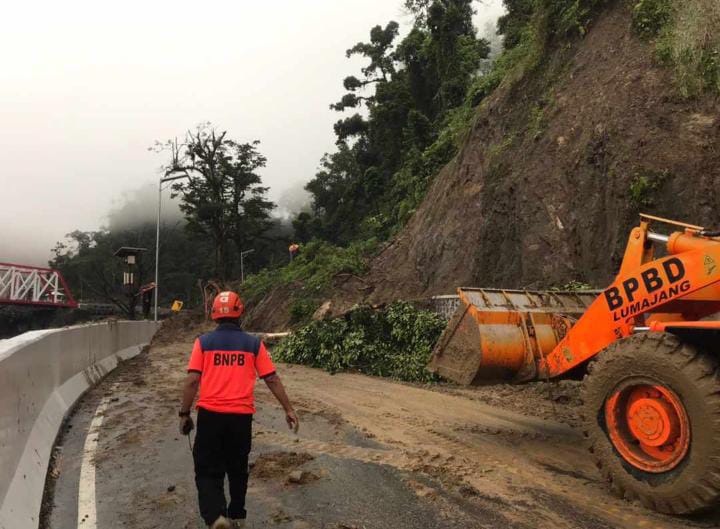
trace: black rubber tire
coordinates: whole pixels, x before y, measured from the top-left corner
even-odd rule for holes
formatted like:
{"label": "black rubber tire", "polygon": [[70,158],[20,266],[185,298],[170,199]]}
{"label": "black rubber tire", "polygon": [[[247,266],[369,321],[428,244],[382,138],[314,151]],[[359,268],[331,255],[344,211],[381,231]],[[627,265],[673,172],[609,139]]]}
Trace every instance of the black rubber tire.
{"label": "black rubber tire", "polygon": [[[616,494],[629,500],[637,500],[650,509],[669,514],[691,514],[711,509],[720,504],[720,371],[717,357],[690,344],[681,342],[677,337],[666,333],[643,333],[617,341],[601,352],[589,367],[582,392],[583,406],[583,431],[588,447],[597,466]],[[606,400],[620,383],[633,379],[662,384],[670,389],[680,398],[686,409],[690,424],[690,448],[682,463],[666,473],[648,473],[631,466],[615,449],[606,432],[604,412]]]}

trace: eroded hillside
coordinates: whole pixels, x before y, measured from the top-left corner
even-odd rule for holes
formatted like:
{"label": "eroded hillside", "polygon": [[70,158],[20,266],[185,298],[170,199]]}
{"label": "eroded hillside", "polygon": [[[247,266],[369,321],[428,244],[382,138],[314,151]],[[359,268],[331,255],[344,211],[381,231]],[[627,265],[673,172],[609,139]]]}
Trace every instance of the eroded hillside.
{"label": "eroded hillside", "polygon": [[342,284],[335,298],[335,312],[361,300],[375,302],[453,292],[460,285],[495,287],[546,287],[576,280],[600,286],[610,281],[622,257],[628,231],[642,211],[711,226],[720,225],[720,121],[718,97],[708,94],[691,99],[680,96],[669,69],[658,64],[653,43],[639,38],[633,28],[631,6],[618,1],[599,14],[585,37],[570,45],[548,45],[543,57],[518,80],[508,79],[479,108],[476,119],[459,155],[438,175],[421,206],[405,228],[372,262],[369,275],[362,281],[351,278]]}

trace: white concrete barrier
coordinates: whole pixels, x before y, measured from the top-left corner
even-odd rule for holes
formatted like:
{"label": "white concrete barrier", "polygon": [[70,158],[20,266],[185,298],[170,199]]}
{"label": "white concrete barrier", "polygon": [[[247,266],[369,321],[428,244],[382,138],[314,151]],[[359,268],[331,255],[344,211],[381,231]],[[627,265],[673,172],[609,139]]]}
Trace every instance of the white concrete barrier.
{"label": "white concrete barrier", "polygon": [[117,366],[118,362],[136,355],[149,343],[157,328],[154,322],[141,322],[119,321],[31,332],[6,340],[0,340],[0,529],[30,529],[38,527],[45,480],[52,449],[61,425],[68,411],[82,394]]}

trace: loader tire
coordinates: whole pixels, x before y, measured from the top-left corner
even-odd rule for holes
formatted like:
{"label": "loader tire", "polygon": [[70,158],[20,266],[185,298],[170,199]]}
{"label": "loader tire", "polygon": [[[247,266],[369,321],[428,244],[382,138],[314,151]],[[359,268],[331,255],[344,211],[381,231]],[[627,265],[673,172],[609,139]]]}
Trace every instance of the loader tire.
{"label": "loader tire", "polygon": [[[720,351],[708,352],[666,333],[644,333],[619,340],[600,353],[589,367],[582,392],[583,402],[583,431],[587,446],[598,468],[615,493],[629,501],[637,500],[650,509],[669,514],[689,514],[708,510],[720,504],[720,365],[716,356]],[[652,443],[658,432],[675,440],[658,448],[642,443],[639,439]],[[667,421],[676,411],[679,416]],[[648,456],[647,451],[659,457]]]}

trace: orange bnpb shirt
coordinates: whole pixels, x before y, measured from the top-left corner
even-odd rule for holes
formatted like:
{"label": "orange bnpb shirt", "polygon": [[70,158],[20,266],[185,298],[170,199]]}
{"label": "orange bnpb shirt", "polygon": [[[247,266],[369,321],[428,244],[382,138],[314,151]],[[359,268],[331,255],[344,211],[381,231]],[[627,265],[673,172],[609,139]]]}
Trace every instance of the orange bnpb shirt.
{"label": "orange bnpb shirt", "polygon": [[220,324],[217,329],[196,339],[188,366],[188,372],[196,372],[201,374],[198,403],[196,407],[215,412],[241,414],[255,414],[254,397],[254,388],[257,377],[264,378],[275,374],[275,368],[268,352],[260,339],[242,331],[236,324]]}

